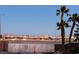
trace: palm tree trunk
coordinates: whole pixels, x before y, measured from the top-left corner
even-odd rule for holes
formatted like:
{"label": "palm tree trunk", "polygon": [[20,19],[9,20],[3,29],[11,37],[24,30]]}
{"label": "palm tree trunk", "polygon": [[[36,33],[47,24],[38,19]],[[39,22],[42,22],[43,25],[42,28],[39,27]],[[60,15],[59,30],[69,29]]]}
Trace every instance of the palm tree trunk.
{"label": "palm tree trunk", "polygon": [[71,39],[73,32],[73,30],[75,26],[75,22],[74,21],[70,32],[69,41],[69,43],[71,43]]}
{"label": "palm tree trunk", "polygon": [[63,17],[64,15],[62,11],[61,18],[61,33],[62,41],[62,45],[66,44],[65,43],[65,33],[64,24]]}
{"label": "palm tree trunk", "polygon": [[[62,43],[63,46],[65,43],[65,33],[64,26],[62,25],[61,31]],[[62,23],[63,24],[63,21],[62,19]]]}

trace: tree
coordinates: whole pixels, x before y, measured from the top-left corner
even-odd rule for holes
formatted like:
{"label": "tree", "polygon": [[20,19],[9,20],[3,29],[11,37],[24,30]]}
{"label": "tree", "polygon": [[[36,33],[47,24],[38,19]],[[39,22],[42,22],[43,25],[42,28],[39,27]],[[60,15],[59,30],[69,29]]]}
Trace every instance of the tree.
{"label": "tree", "polygon": [[69,17],[68,22],[72,22],[71,21],[73,22],[70,33],[69,38],[69,43],[71,43],[71,39],[73,32],[74,28],[76,24],[76,22],[79,22],[79,15],[76,13],[73,14]]}
{"label": "tree", "polygon": [[61,32],[62,44],[63,46],[65,43],[65,31],[64,26],[68,26],[68,23],[66,21],[65,22],[63,18],[65,13],[68,17],[69,16],[68,11],[69,13],[69,9],[66,8],[66,6],[61,6],[59,10],[57,10],[57,15],[56,13],[57,17],[59,14],[60,16],[61,21],[57,23],[58,29],[59,30],[60,28]]}
{"label": "tree", "polygon": [[74,37],[76,37],[76,39],[74,41],[78,42],[77,41],[79,42],[79,23],[75,25],[77,26],[75,27],[77,27],[75,31],[74,30],[75,34],[74,32]]}

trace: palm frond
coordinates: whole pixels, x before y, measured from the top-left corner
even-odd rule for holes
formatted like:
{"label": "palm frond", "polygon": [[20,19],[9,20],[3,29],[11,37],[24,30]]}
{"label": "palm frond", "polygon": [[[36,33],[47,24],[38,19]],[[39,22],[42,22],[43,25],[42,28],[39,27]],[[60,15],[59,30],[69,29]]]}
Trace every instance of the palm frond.
{"label": "palm frond", "polygon": [[74,32],[78,32],[76,29]]}
{"label": "palm frond", "polygon": [[79,26],[77,23],[76,26]]}
{"label": "palm frond", "polygon": [[68,23],[65,23],[65,26],[66,28],[71,27]]}
{"label": "palm frond", "polygon": [[68,13],[69,11],[69,9],[65,10],[65,13]]}
{"label": "palm frond", "polygon": [[67,22],[71,22],[72,21],[72,17],[69,17],[67,21]]}
{"label": "palm frond", "polygon": [[60,30],[62,28],[58,27],[57,30]]}
{"label": "palm frond", "polygon": [[60,26],[60,24],[61,23],[57,22],[57,26]]}
{"label": "palm frond", "polygon": [[56,13],[57,17],[60,13]]}
{"label": "palm frond", "polygon": [[58,26],[57,30],[60,30],[61,28],[61,23],[59,22],[57,22],[57,28]]}
{"label": "palm frond", "polygon": [[60,12],[60,10],[55,10],[58,12]]}
{"label": "palm frond", "polygon": [[67,16],[71,16],[71,15],[67,13]]}

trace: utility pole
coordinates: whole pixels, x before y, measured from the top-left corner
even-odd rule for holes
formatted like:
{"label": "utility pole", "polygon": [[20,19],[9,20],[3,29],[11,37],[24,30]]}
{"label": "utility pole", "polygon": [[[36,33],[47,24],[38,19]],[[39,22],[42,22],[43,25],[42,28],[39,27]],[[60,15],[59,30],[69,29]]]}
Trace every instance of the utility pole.
{"label": "utility pole", "polygon": [[0,38],[2,38],[1,29],[1,14],[0,17]]}
{"label": "utility pole", "polygon": [[0,14],[0,40],[2,38],[1,29],[1,24],[2,16],[4,16],[4,14]]}

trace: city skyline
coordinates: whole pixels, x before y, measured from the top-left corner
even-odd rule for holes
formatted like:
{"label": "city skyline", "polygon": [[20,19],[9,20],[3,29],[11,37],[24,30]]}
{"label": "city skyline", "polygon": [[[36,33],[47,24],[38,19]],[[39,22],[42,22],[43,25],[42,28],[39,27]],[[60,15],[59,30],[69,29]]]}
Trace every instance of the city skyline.
{"label": "city skyline", "polygon": [[[56,10],[60,7],[56,5],[24,5],[26,6],[18,5],[20,6],[16,5],[18,6],[14,5],[16,6],[9,5],[11,6],[5,5],[7,6],[3,5],[5,6],[0,6],[0,15],[2,15],[1,18],[1,26],[2,24],[1,31],[3,35],[3,33],[7,33],[22,34],[28,34],[41,35],[39,34],[48,35],[60,35],[60,31],[57,30],[56,23],[61,19],[57,16],[56,15]],[[73,13],[79,13],[78,6],[76,5],[77,6],[70,5],[66,7],[70,9],[70,12],[68,12],[72,14]],[[69,35],[69,29],[70,31],[69,27],[66,31],[66,35]],[[66,16],[65,19],[67,19]]]}

